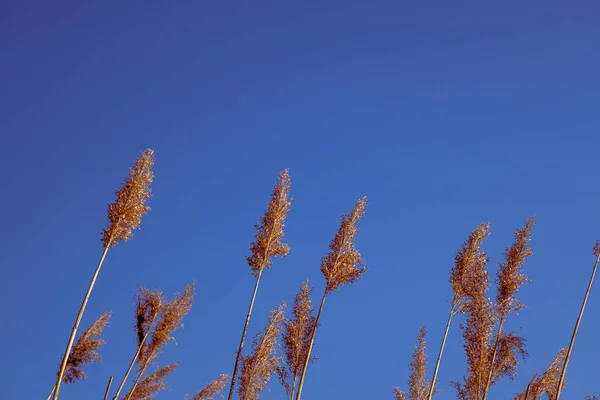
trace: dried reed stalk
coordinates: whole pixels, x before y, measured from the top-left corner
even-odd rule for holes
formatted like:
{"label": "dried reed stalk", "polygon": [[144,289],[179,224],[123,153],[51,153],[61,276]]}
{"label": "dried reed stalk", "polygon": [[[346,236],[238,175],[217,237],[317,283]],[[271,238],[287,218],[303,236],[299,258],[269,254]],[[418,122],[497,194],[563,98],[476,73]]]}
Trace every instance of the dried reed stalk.
{"label": "dried reed stalk", "polygon": [[143,379],[138,386],[134,387],[129,393],[123,397],[130,400],[151,400],[156,393],[167,389],[166,381],[166,377],[174,371],[179,364],[176,362],[161,368],[157,368],[153,373]]}
{"label": "dried reed stalk", "polygon": [[152,329],[153,325],[161,310],[164,300],[162,292],[156,289],[153,291],[141,287],[137,289],[139,292],[136,297],[136,305],[135,312],[136,322],[134,326],[138,345],[137,349],[119,386],[112,399],[117,400],[135,364],[146,348],[146,341]]}
{"label": "dried reed stalk", "polygon": [[253,292],[246,317],[239,345],[237,352],[228,396],[228,400],[231,400],[234,392],[237,376],[238,369],[241,358],[246,335],[261,277],[265,267],[270,269],[272,265],[272,258],[276,256],[285,257],[289,252],[289,246],[281,242],[284,235],[283,231],[285,219],[293,201],[289,197],[289,191],[291,184],[291,180],[287,169],[280,172],[279,179],[272,192],[270,201],[264,215],[260,218],[262,223],[255,225],[257,232],[250,248],[251,254],[246,259],[256,280]]}
{"label": "dried reed stalk", "polygon": [[466,242],[461,245],[455,257],[454,265],[451,271],[450,282],[452,284],[453,294],[450,310],[447,322],[435,366],[433,375],[428,394],[427,399],[431,400],[435,391],[435,386],[437,383],[437,378],[451,322],[454,316],[462,311],[465,300],[466,294],[464,289],[467,273],[474,267],[484,254],[480,247],[484,240],[489,237],[490,230],[489,223],[483,223],[476,228],[469,236]]}
{"label": "dried reed stalk", "polygon": [[509,313],[516,312],[524,307],[519,301],[516,294],[522,284],[529,279],[523,273],[522,269],[527,258],[533,254],[531,248],[527,245],[531,237],[531,230],[536,222],[533,217],[526,221],[525,226],[521,229],[517,230],[515,234],[515,239],[511,247],[505,250],[506,263],[500,263],[496,278],[497,287],[496,306],[496,313],[499,320],[499,324],[494,342],[492,348],[492,355],[486,383],[484,387],[483,400],[487,399],[489,389],[501,375],[503,373],[510,375],[512,373],[506,369],[514,368],[516,374],[516,369],[519,361],[510,359],[511,351],[507,352],[508,357],[501,359],[497,369],[496,361],[502,340],[506,343],[511,343],[509,337],[515,337],[507,335],[503,338],[503,328]]}
{"label": "dried reed stalk", "polygon": [[398,387],[394,387],[394,391],[396,400],[423,400],[427,399],[429,390],[431,383],[426,379],[427,369],[426,340],[426,330],[425,326],[421,326],[418,338],[418,345],[415,347],[410,365],[409,386],[409,391],[407,395],[401,391]]}
{"label": "dried reed stalk", "polygon": [[103,400],[107,400],[109,395],[109,394],[113,379],[113,376],[110,376],[109,380],[107,384],[107,389],[106,387],[105,394]]}
{"label": "dried reed stalk", "polygon": [[[170,301],[164,302],[160,308],[156,323],[150,335],[150,341],[145,344],[145,348],[138,357],[139,371],[129,393],[124,398],[128,400],[138,399],[140,395],[136,389],[139,383],[141,385],[146,381],[149,386],[154,380],[147,381],[148,377],[140,382],[145,373],[148,366],[155,362],[156,358],[160,352],[169,341],[174,341],[172,334],[175,330],[183,326],[182,321],[183,317],[189,313],[194,302],[193,296],[195,283],[192,283],[187,286],[182,294]],[[144,394],[145,389],[140,389]]]}
{"label": "dried reed stalk", "polygon": [[556,394],[556,400],[560,399],[562,388],[562,383],[565,378],[566,371],[573,348],[574,344],[579,328],[580,324],[591,289],[600,259],[600,240],[595,242],[593,246],[593,253],[596,257],[596,259],[589,282],[582,304],[574,329],[568,349],[566,355],[562,369],[559,381],[557,385]]}
{"label": "dried reed stalk", "polygon": [[240,381],[238,388],[238,393],[241,400],[259,400],[261,391],[266,388],[272,374],[276,371],[281,359],[276,354],[277,339],[280,334],[282,325],[285,319],[284,312],[286,306],[283,302],[279,307],[271,312],[268,322],[262,335],[257,335],[254,340],[252,345],[253,351],[251,355],[243,357],[242,361]]}
{"label": "dried reed stalk", "polygon": [[[215,396],[223,397],[220,393],[225,387],[230,376],[223,374],[208,384],[190,400],[216,400]],[[188,400],[188,396],[186,394],[185,399]]]}
{"label": "dried reed stalk", "polygon": [[316,323],[316,317],[311,315],[313,311],[313,306],[310,297],[311,290],[308,279],[301,285],[300,292],[296,294],[293,309],[293,317],[284,323],[284,331],[282,335],[282,341],[284,353],[284,363],[277,368],[280,382],[284,388],[289,399],[293,400],[296,386],[299,377],[308,351],[311,335]]}
{"label": "dried reed stalk", "polygon": [[351,213],[342,217],[340,226],[334,238],[329,245],[330,251],[321,260],[321,271],[325,278],[326,282],[326,286],[312,332],[299,381],[296,400],[300,400],[306,373],[310,360],[316,334],[324,304],[328,293],[336,291],[342,286],[357,281],[366,271],[363,261],[360,254],[354,245],[354,240],[358,230],[357,223],[362,219],[367,202],[366,197],[362,197],[355,205]]}
{"label": "dried reed stalk", "polygon": [[[111,312],[107,312],[99,317],[91,326],[80,335],[77,341],[73,346],[69,355],[62,381],[68,384],[73,383],[79,380],[85,380],[86,375],[82,368],[86,364],[103,360],[98,351],[105,342],[101,337],[104,330],[107,325],[112,314]],[[57,390],[55,385],[47,398],[49,400]]]}
{"label": "dried reed stalk", "polygon": [[[560,372],[566,356],[566,349],[561,349],[553,360],[550,365],[541,375],[536,372],[527,387],[526,390],[516,395],[515,400],[541,400],[542,395],[546,394],[550,400],[556,396],[556,392],[557,384],[559,380]],[[561,385],[563,388],[566,384],[565,380]]]}
{"label": "dried reed stalk", "polygon": [[53,399],[58,400],[60,388],[67,365],[67,360],[71,351],[77,331],[92,291],[108,250],[120,241],[127,241],[133,236],[132,230],[139,228],[142,217],[150,208],[145,204],[149,198],[151,193],[150,186],[153,179],[154,152],[148,148],[135,163],[134,167],[130,170],[130,174],[119,191],[116,192],[117,198],[108,208],[109,227],[103,230],[103,243],[104,249],[88,288],[75,321],[62,361],[55,386]]}

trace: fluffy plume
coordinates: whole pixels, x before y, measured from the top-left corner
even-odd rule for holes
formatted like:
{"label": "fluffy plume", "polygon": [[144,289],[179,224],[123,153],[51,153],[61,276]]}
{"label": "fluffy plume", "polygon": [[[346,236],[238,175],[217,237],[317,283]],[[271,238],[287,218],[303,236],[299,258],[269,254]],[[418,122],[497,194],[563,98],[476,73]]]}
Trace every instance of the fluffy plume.
{"label": "fluffy plume", "polygon": [[280,381],[290,399],[293,399],[297,381],[302,371],[303,365],[308,353],[311,335],[314,329],[316,322],[316,317],[311,315],[313,311],[313,307],[310,297],[311,290],[308,279],[301,285],[300,292],[296,294],[293,309],[293,317],[284,322],[284,330],[282,336],[282,342],[284,353],[284,363],[278,367],[277,371],[279,376]]}
{"label": "fluffy plume", "polygon": [[161,368],[157,368],[153,373],[141,380],[141,381],[133,390],[133,392],[126,394],[122,399],[135,400],[151,400],[159,391],[163,391],[167,389],[166,381],[166,377],[174,371],[178,365],[178,363],[173,363]]}
{"label": "fluffy plume", "polygon": [[408,396],[405,395],[399,388],[395,387],[394,392],[397,400],[406,400],[407,398],[410,400],[425,400],[428,398],[428,394],[431,383],[426,377],[427,371],[426,338],[426,328],[422,326],[419,333],[418,340],[418,344],[415,348],[410,365],[409,388]]}
{"label": "fluffy plume", "polygon": [[600,240],[599,240],[595,242],[593,246],[593,253],[596,257],[600,257]]}
{"label": "fluffy plume", "polygon": [[82,368],[85,364],[101,361],[102,359],[98,351],[105,342],[101,337],[104,329],[107,325],[112,314],[108,312],[101,316],[86,330],[81,334],[72,349],[67,362],[67,368],[63,377],[64,383],[72,383],[76,381],[85,379],[86,375]]}
{"label": "fluffy plume", "polygon": [[135,313],[136,319],[135,328],[138,346],[140,350],[138,357],[138,363],[142,360],[146,360],[146,347],[144,341],[153,324],[160,313],[164,300],[162,292],[156,289],[152,291],[142,287],[139,287],[136,299],[136,306]]}
{"label": "fluffy plume", "polygon": [[191,283],[185,289],[183,293],[172,300],[164,303],[160,308],[160,312],[154,329],[151,334],[151,338],[147,344],[146,348],[143,352],[144,357],[140,357],[140,365],[147,365],[153,362],[156,357],[160,352],[165,344],[169,341],[174,341],[172,334],[175,330],[183,326],[182,321],[183,317],[189,313],[194,302],[194,288],[195,284]]}
{"label": "fluffy plume", "polygon": [[266,388],[272,374],[276,371],[281,359],[275,355],[277,343],[277,339],[280,333],[284,318],[285,303],[282,303],[277,309],[273,310],[270,314],[269,320],[262,335],[257,335],[254,340],[252,346],[253,351],[251,355],[244,356],[242,360],[241,374],[239,382],[238,391],[241,400],[259,400],[261,391]]}
{"label": "fluffy plume", "polygon": [[522,273],[522,268],[527,258],[533,254],[531,249],[528,245],[531,235],[531,230],[535,223],[535,219],[532,216],[525,224],[523,228],[516,231],[515,239],[511,247],[505,250],[506,263],[500,263],[496,278],[497,286],[496,308],[500,319],[504,320],[511,311],[516,311],[522,307],[519,301],[515,296],[522,283],[529,279]]}
{"label": "fluffy plume", "polygon": [[[533,376],[526,389],[515,397],[515,400],[542,400],[542,395],[546,394],[548,400],[554,400],[556,396],[556,391],[562,368],[566,355],[566,349],[561,349],[550,365],[541,375],[537,373]],[[567,382],[563,381],[562,387],[566,386]]]}
{"label": "fluffy plume", "polygon": [[132,237],[134,229],[138,229],[141,222],[142,216],[150,209],[146,204],[151,194],[150,186],[154,177],[152,169],[155,161],[154,153],[150,148],[143,152],[141,157],[136,160],[134,167],[130,170],[130,174],[121,187],[116,193],[117,198],[113,203],[109,204],[108,211],[108,226],[102,233],[102,240],[105,248],[113,247],[120,241],[127,241]]}
{"label": "fluffy plume", "polygon": [[[191,400],[216,400],[215,396],[224,397],[219,393],[224,389],[229,379],[229,375],[223,374],[217,378],[204,387],[203,389],[194,396],[193,396]],[[186,400],[189,398],[186,395]]]}
{"label": "fluffy plume", "polygon": [[272,264],[271,259],[276,256],[285,257],[289,252],[289,246],[280,242],[284,235],[283,229],[286,216],[291,206],[292,200],[288,198],[291,180],[287,169],[280,172],[279,179],[273,190],[269,204],[260,224],[255,225],[257,232],[255,236],[255,240],[250,244],[251,255],[246,258],[249,265],[252,269],[253,274],[257,277],[265,267],[270,268]]}
{"label": "fluffy plume", "polygon": [[326,281],[326,292],[336,291],[341,286],[355,281],[360,278],[366,270],[360,254],[354,246],[354,242],[355,236],[358,230],[357,223],[362,219],[367,202],[366,197],[362,197],[355,205],[352,212],[348,215],[343,216],[339,229],[329,246],[330,252],[321,259],[321,271],[325,277]]}

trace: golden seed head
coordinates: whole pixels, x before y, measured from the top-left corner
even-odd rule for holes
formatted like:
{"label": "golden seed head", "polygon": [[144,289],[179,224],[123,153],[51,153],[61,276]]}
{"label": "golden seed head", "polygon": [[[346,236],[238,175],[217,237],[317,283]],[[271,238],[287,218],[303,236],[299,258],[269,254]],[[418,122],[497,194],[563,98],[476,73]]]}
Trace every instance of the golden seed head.
{"label": "golden seed head", "polygon": [[138,287],[139,292],[136,297],[136,311],[135,309],[136,319],[135,328],[138,346],[140,349],[137,362],[139,363],[146,358],[146,345],[142,346],[145,337],[152,327],[161,310],[164,300],[162,292],[156,289],[152,291],[142,287]]}
{"label": "golden seed head", "polygon": [[[527,388],[516,396],[515,400],[541,399],[544,394],[548,395],[548,399],[555,399],[558,384],[566,356],[566,349],[561,349],[550,365],[542,374],[536,373],[528,384]],[[567,380],[563,380],[562,388],[567,385]]]}
{"label": "golden seed head", "polygon": [[593,246],[593,252],[596,257],[600,257],[600,240],[599,240],[595,242]]}
{"label": "golden seed head", "polygon": [[326,280],[326,288],[327,292],[336,291],[339,287],[353,282],[360,278],[366,271],[363,261],[360,254],[354,245],[355,236],[358,230],[357,223],[362,219],[367,202],[366,196],[358,200],[350,214],[343,216],[340,226],[334,238],[329,245],[330,252],[321,259],[321,270]]}
{"label": "golden seed head", "polygon": [[108,312],[101,316],[86,330],[80,335],[77,341],[73,346],[67,361],[67,365],[62,382],[68,383],[72,383],[76,381],[85,379],[86,375],[82,368],[85,364],[102,361],[102,359],[98,351],[105,342],[101,337],[104,329],[107,326],[112,313]]}
{"label": "golden seed head", "polygon": [[426,329],[424,325],[420,329],[418,339],[418,343],[415,347],[410,365],[409,386],[408,397],[398,388],[394,388],[396,400],[406,400],[407,398],[410,400],[427,400],[430,386],[430,381],[426,378],[427,372],[426,336]]}
{"label": "golden seed head", "polygon": [[[223,374],[208,384],[200,391],[194,396],[193,396],[191,400],[216,400],[216,396],[223,397],[219,394],[224,388],[230,378],[227,374]],[[187,394],[185,399],[188,400]]]}
{"label": "golden seed head", "polygon": [[133,235],[133,230],[138,229],[141,223],[142,216],[148,212],[149,208],[146,204],[151,195],[151,190],[150,186],[154,177],[152,169],[155,159],[153,150],[148,149],[143,152],[141,157],[137,159],[134,166],[130,171],[129,177],[125,181],[122,186],[116,193],[116,199],[113,203],[109,204],[108,211],[108,227],[102,231],[102,236],[103,246],[106,248],[114,247],[119,241],[128,241]]}
{"label": "golden seed head", "polygon": [[270,268],[272,264],[272,258],[276,256],[285,257],[289,252],[289,246],[281,242],[284,235],[283,231],[285,219],[292,203],[292,199],[289,198],[289,191],[291,184],[291,180],[287,169],[280,172],[279,179],[272,192],[270,201],[260,224],[254,225],[257,231],[255,238],[250,247],[251,255],[246,257],[248,263],[255,277],[259,275],[265,267]]}
{"label": "golden seed head", "polygon": [[[167,390],[166,379],[177,367],[179,363],[177,362],[161,368],[157,368],[153,373],[141,380],[138,386],[134,390],[131,396],[130,400],[151,400],[157,392]],[[129,398],[129,392],[121,398],[124,400]]]}

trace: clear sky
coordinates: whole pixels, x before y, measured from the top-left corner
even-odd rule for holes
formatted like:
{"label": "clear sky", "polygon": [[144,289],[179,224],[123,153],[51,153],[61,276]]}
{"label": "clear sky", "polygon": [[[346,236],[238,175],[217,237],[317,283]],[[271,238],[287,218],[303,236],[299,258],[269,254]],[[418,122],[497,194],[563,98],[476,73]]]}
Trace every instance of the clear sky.
{"label": "clear sky", "polygon": [[[567,347],[593,263],[591,245],[600,235],[598,160],[600,140],[600,6],[595,1],[422,1],[221,2],[127,1],[4,1],[0,7],[0,203],[3,209],[0,300],[4,311],[0,331],[2,399],[41,399],[48,393],[83,294],[101,252],[100,232],[106,225],[106,208],[136,157],[148,146],[157,152],[151,209],[133,240],[110,251],[82,323],[85,328],[106,309],[114,312],[102,353],[105,362],[89,367],[87,382],[62,387],[64,399],[100,398],[109,375],[121,376],[134,350],[133,297],[136,286],[160,287],[168,297],[196,279],[196,304],[160,362],[182,361],[160,399],[181,399],[232,367],[253,280],[244,258],[279,171],[289,167],[294,201],[287,223],[285,240],[291,247],[290,255],[264,274],[248,336],[262,330],[268,312],[284,299],[290,303],[304,278],[311,278],[316,302],[324,287],[318,264],[340,222],[359,197],[368,195],[369,205],[356,242],[370,270],[362,280],[331,295],[325,307],[304,391],[306,399],[391,399],[394,384],[406,388],[408,365],[420,324],[427,324],[430,360],[434,362],[452,294],[448,278],[456,249],[480,222],[490,221],[493,234],[486,244],[492,275],[515,231],[534,213],[538,220],[531,243],[535,254],[524,267],[531,280],[519,293],[529,308],[509,320],[527,338],[530,355],[515,382],[504,380],[492,389],[491,399],[508,399],[524,388],[534,372],[547,366],[560,347]],[[599,393],[600,289],[592,293],[569,368],[565,399],[582,399],[585,393]],[[461,379],[466,367],[457,322],[452,326],[440,374],[440,400],[456,398],[449,381]],[[262,399],[284,399],[282,387],[273,379]]]}

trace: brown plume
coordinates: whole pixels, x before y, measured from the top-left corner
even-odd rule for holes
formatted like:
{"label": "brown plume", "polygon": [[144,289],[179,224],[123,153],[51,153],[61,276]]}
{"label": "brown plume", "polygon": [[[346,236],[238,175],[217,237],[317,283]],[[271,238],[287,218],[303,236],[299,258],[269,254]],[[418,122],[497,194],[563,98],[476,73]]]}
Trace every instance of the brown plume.
{"label": "brown plume", "polygon": [[280,242],[284,235],[283,229],[286,216],[291,206],[292,200],[288,198],[291,180],[287,169],[280,172],[279,181],[274,187],[269,204],[260,224],[255,225],[257,232],[255,236],[255,240],[250,244],[251,255],[246,258],[249,265],[255,277],[259,275],[265,267],[270,268],[272,264],[271,259],[276,256],[285,257],[289,252],[289,246]]}
{"label": "brown plume", "polygon": [[426,339],[425,340],[426,330],[425,326],[421,326],[418,338],[418,344],[415,348],[410,365],[409,388],[408,396],[405,395],[399,388],[395,387],[394,392],[397,400],[423,400],[427,399],[431,382],[426,378],[427,370]]}
{"label": "brown plume", "polygon": [[162,292],[156,289],[152,291],[142,287],[139,287],[136,299],[136,307],[135,311],[136,317],[136,322],[135,327],[138,346],[140,350],[138,357],[138,363],[146,358],[145,349],[146,351],[145,339],[161,311],[164,300]]}
{"label": "brown plume", "polygon": [[[542,395],[546,394],[548,400],[554,400],[556,396],[556,391],[561,371],[566,355],[566,349],[561,349],[550,365],[541,375],[537,373],[533,376],[526,389],[515,397],[515,400],[542,400]],[[562,387],[566,386],[567,382],[564,380]]]}
{"label": "brown plume", "polygon": [[[193,396],[191,400],[216,400],[216,396],[223,398],[223,397],[220,393],[226,385],[229,378],[228,374],[223,374],[208,384],[199,392],[194,396]],[[184,399],[188,400],[187,395]]]}
{"label": "brown plume", "polygon": [[254,340],[252,346],[253,351],[251,355],[244,356],[242,360],[241,374],[239,382],[238,391],[241,400],[259,400],[261,391],[266,388],[271,376],[277,369],[277,367],[281,361],[281,358],[276,356],[277,339],[281,331],[281,326],[284,321],[284,317],[285,303],[282,303],[279,307],[271,312],[267,325],[262,335],[257,335]]}
{"label": "brown plume", "polygon": [[166,377],[174,371],[179,364],[176,362],[161,368],[157,368],[153,373],[141,380],[141,382],[137,386],[133,388],[133,391],[125,395],[122,399],[135,400],[151,400],[159,391],[163,391],[167,389],[166,381]]}
{"label": "brown plume", "polygon": [[300,292],[296,294],[293,309],[293,317],[284,321],[284,330],[282,336],[282,341],[284,353],[284,363],[278,367],[277,371],[279,376],[279,379],[289,398],[293,400],[296,384],[301,373],[303,365],[308,353],[311,335],[314,329],[316,322],[316,317],[311,315],[313,311],[313,306],[310,297],[311,290],[308,279],[301,285]]}
{"label": "brown plume", "polygon": [[138,229],[143,215],[150,209],[145,203],[150,198],[151,192],[150,186],[154,177],[152,169],[155,161],[154,153],[150,148],[143,152],[141,157],[137,159],[134,166],[130,171],[130,176],[126,179],[121,188],[116,193],[117,198],[113,203],[109,204],[108,211],[108,218],[109,226],[102,232],[103,240],[103,244],[105,248],[113,247],[120,241],[127,241],[132,237],[134,229]]}
{"label": "brown plume", "polygon": [[105,342],[101,337],[104,329],[107,325],[112,314],[109,311],[101,316],[86,330],[80,335],[77,341],[72,348],[67,363],[67,367],[62,380],[66,383],[72,383],[86,378],[86,375],[82,368],[85,364],[102,361],[102,359],[98,351]]}
{"label": "brown plume", "polygon": [[321,259],[321,271],[325,277],[326,281],[326,292],[336,291],[341,286],[355,281],[360,278],[366,270],[360,254],[354,246],[354,242],[355,236],[358,230],[357,223],[362,219],[367,202],[366,197],[362,197],[355,205],[352,212],[348,215],[343,216],[339,229],[329,246],[330,252]]}

